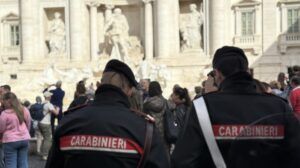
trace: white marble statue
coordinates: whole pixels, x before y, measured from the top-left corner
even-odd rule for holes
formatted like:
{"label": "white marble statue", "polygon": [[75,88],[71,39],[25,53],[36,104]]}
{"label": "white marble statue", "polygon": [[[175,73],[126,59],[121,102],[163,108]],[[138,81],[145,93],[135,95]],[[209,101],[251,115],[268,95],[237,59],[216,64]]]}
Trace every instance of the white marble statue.
{"label": "white marble statue", "polygon": [[171,73],[167,66],[163,64],[155,64],[151,61],[147,60],[142,60],[144,61],[141,61],[137,69],[137,71],[135,75],[140,79],[146,79],[148,78],[152,80],[150,81],[159,81],[162,87],[164,88],[166,87],[168,82],[171,78]]}
{"label": "white marble statue", "polygon": [[118,59],[122,61],[126,61],[128,58],[128,51],[129,27],[127,19],[122,13],[122,10],[119,8],[115,8],[113,12],[113,14],[110,20],[106,23],[105,28],[106,35],[109,39],[109,41],[112,46],[112,50],[110,56],[113,59]]}
{"label": "white marble statue", "polygon": [[150,74],[150,79],[155,81],[159,81],[162,87],[165,88],[167,87],[168,81],[170,81],[171,77],[171,73],[169,69],[168,69],[166,65],[162,64],[158,65],[156,65],[152,66],[152,68]]}
{"label": "white marble statue", "polygon": [[197,5],[195,4],[190,4],[190,12],[187,16],[187,20],[180,30],[181,38],[181,49],[184,50],[188,48],[192,49],[196,49],[201,48],[202,44],[202,40],[201,27],[203,24],[203,13],[201,9],[200,13],[197,9]]}
{"label": "white marble statue", "polygon": [[146,79],[150,78],[150,74],[152,70],[153,66],[152,62],[151,62],[147,60],[142,60],[139,64],[138,69],[137,67],[137,72],[136,76],[140,79]]}
{"label": "white marble statue", "polygon": [[54,19],[51,21],[50,21],[48,29],[48,38],[50,51],[49,54],[52,55],[57,55],[64,54],[66,49],[66,36],[65,25],[62,19],[61,20],[61,15],[59,12],[55,12],[54,15]]}
{"label": "white marble statue", "polygon": [[53,84],[60,79],[58,77],[56,74],[55,69],[55,65],[54,63],[50,63],[43,71],[39,77],[37,78],[36,79],[36,80],[41,86]]}

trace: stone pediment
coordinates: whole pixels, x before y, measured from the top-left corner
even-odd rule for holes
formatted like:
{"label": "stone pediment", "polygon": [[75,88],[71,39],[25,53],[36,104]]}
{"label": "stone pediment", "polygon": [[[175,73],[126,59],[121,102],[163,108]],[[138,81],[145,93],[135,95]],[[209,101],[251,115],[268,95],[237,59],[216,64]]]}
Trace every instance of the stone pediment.
{"label": "stone pediment", "polygon": [[300,3],[300,0],[278,0],[278,4],[295,4]]}
{"label": "stone pediment", "polygon": [[[101,4],[110,5],[130,5],[137,4],[143,1],[141,0],[95,0]],[[88,0],[87,2],[91,1],[92,0]]]}
{"label": "stone pediment", "polygon": [[16,14],[12,12],[8,14],[1,19],[3,21],[14,21],[19,19],[19,16]]}
{"label": "stone pediment", "polygon": [[250,6],[258,5],[262,3],[254,0],[243,0],[233,5],[235,7]]}

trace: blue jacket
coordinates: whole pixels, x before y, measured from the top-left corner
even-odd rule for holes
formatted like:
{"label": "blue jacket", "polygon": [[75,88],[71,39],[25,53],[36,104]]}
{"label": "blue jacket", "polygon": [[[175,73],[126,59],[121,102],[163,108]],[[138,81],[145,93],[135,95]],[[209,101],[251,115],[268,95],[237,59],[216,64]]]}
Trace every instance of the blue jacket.
{"label": "blue jacket", "polygon": [[61,108],[59,109],[62,109],[63,103],[63,99],[65,95],[65,93],[61,88],[57,88],[54,90],[49,91],[52,93],[53,93],[53,94],[50,101],[52,104],[57,106]]}

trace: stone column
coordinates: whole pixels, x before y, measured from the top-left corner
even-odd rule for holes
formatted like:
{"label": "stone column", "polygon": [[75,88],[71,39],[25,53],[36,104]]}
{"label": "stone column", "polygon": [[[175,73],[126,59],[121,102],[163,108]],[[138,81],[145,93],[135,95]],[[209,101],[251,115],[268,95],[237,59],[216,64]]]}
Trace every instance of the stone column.
{"label": "stone column", "polygon": [[22,62],[31,62],[37,59],[35,50],[36,48],[36,44],[34,43],[36,38],[34,34],[35,32],[36,31],[32,28],[37,26],[35,26],[34,18],[38,16],[36,16],[36,11],[34,11],[38,9],[38,0],[19,0],[19,7],[21,20],[20,18],[21,33],[21,37],[20,35],[21,41],[21,52]]}
{"label": "stone column", "polygon": [[83,13],[82,9],[83,5],[82,4],[82,0],[69,0],[69,6],[70,30],[70,44],[71,60],[74,61],[78,61],[82,60],[83,52],[83,40],[82,36],[83,30],[82,18]]}
{"label": "stone column", "polygon": [[255,11],[254,9],[255,15],[255,22],[254,20],[255,24],[255,34],[257,35],[261,35],[261,18],[260,11],[261,13],[260,6],[256,5],[258,6],[255,6]]}
{"label": "stone column", "polygon": [[144,45],[145,51],[145,56],[146,60],[150,60],[153,59],[153,25],[153,16],[152,1],[154,0],[143,0],[143,1],[145,5],[145,18],[144,23],[145,21],[145,47]]}
{"label": "stone column", "polygon": [[97,60],[98,56],[98,44],[97,23],[97,9],[100,5],[100,3],[98,2],[89,2],[87,3],[90,8],[90,42],[91,56],[91,60],[93,61]]}
{"label": "stone column", "polygon": [[180,21],[180,7],[179,0],[174,0],[176,1],[172,1],[173,5],[173,14],[171,14],[171,16],[173,19],[172,29],[170,30],[173,30],[171,37],[171,41],[172,43],[170,45],[171,50],[170,53],[172,57],[177,56],[179,54],[180,50],[180,37],[179,33],[180,33],[179,27]]}
{"label": "stone column", "polygon": [[210,45],[210,55],[212,55],[214,54],[216,50],[224,45],[225,37],[225,17],[224,12],[225,14],[225,1],[227,0],[210,0],[210,40],[211,38]]}
{"label": "stone column", "polygon": [[[174,9],[175,5],[174,4],[174,0],[157,0],[156,2],[155,0],[156,13],[156,17],[155,15],[156,22],[155,29],[156,33],[155,38],[156,38],[155,42],[155,55],[159,58],[165,58],[170,56],[171,54],[172,56],[171,51],[174,50],[174,46],[172,46],[172,40],[176,40],[174,39],[173,38],[173,32],[177,30],[174,30],[174,17],[177,17],[173,15],[175,14]],[[178,26],[179,25],[175,26],[178,27]]]}
{"label": "stone column", "polygon": [[242,18],[240,9],[238,8],[240,7],[235,7],[235,13],[236,11],[235,17],[236,21],[235,25],[236,23],[235,27],[236,25],[236,34],[237,36],[241,36],[242,32],[241,27],[241,18]]}
{"label": "stone column", "polygon": [[281,5],[281,33],[286,33],[288,29],[287,16],[287,8],[285,4],[283,2]]}

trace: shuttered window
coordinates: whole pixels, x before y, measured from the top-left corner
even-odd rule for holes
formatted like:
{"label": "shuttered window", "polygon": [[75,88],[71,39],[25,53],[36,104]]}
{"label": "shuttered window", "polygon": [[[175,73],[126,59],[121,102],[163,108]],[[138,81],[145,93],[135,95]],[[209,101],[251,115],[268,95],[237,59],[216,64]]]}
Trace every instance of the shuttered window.
{"label": "shuttered window", "polygon": [[20,37],[19,39],[19,25],[10,25],[10,41],[11,41],[10,45],[13,46],[19,46],[20,42],[19,44]]}
{"label": "shuttered window", "polygon": [[287,22],[288,20],[288,33],[298,33],[300,32],[299,27],[299,18],[300,20],[299,15],[300,17],[299,13],[300,15],[299,9],[288,9],[288,13],[287,18],[288,16],[287,20],[288,18]]}
{"label": "shuttered window", "polygon": [[250,11],[248,12],[242,12],[241,15],[242,23],[241,21],[242,30],[241,28],[242,32],[242,36],[245,36],[254,35],[254,26],[255,26],[254,22],[255,20],[254,15],[254,11]]}

